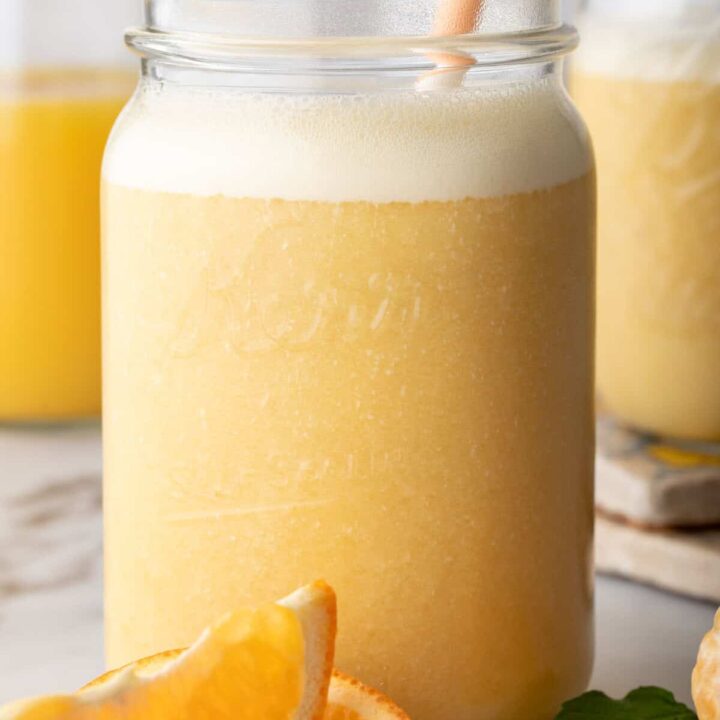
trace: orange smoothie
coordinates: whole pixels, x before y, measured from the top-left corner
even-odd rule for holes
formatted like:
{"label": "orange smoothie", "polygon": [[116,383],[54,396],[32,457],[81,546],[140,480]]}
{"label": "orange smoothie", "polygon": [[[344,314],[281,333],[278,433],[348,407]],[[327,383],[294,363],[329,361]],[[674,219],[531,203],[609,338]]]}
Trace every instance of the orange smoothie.
{"label": "orange smoothie", "polygon": [[0,241],[4,261],[0,265],[0,421],[51,420],[98,415],[100,406],[99,178],[102,153],[110,128],[129,93],[127,76],[79,71],[34,71],[0,74],[0,188]]}
{"label": "orange smoothie", "polygon": [[[336,587],[342,608],[336,665],[386,690],[418,720],[550,720],[561,701],[585,686],[591,665],[592,392],[593,240],[593,174],[569,108],[549,88],[534,89],[466,92],[453,103],[411,92],[389,97],[203,98],[194,116],[190,97],[134,103],[111,141],[104,170],[106,587],[107,653],[110,665],[189,642],[210,618],[239,605],[273,598],[311,578],[324,577]],[[540,137],[526,134],[521,124],[529,111]],[[166,103],[156,126],[152,106]],[[198,132],[209,116],[216,132]]]}
{"label": "orange smoothie", "polygon": [[670,436],[711,440],[720,438],[720,133],[720,39],[716,29],[684,30],[678,25],[644,28],[635,32],[625,25],[588,23],[573,79],[573,93],[592,134],[598,160],[599,205],[598,268],[598,388],[605,406],[636,427]]}

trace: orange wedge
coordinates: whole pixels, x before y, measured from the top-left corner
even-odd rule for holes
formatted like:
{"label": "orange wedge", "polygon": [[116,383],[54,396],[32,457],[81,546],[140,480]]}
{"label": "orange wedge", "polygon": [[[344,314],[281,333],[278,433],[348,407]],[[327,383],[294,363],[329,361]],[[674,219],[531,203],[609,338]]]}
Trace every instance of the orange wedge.
{"label": "orange wedge", "polygon": [[692,676],[692,694],[699,720],[720,720],[720,609],[715,616],[714,627],[705,636],[700,646],[696,663]]}
{"label": "orange wedge", "polygon": [[336,604],[334,592],[325,583],[319,582],[300,590],[279,603],[256,609],[249,609],[230,614],[208,629],[191,648],[160,654],[106,674],[73,695],[49,697],[15,703],[0,710],[0,720],[259,720],[320,720],[324,715],[333,659],[336,625]]}

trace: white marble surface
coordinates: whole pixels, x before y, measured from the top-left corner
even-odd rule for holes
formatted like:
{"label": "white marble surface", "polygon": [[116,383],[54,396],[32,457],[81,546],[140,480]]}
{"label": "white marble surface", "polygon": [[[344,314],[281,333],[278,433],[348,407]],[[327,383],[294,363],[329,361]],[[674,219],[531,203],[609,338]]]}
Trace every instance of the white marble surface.
{"label": "white marble surface", "polygon": [[[101,598],[100,438],[97,426],[58,430],[22,430],[0,429],[0,703],[24,695],[73,689],[102,671]],[[603,578],[598,581],[598,652],[593,686],[617,696],[640,684],[659,684],[672,690],[681,698],[689,701],[689,677],[699,640],[712,623],[714,607],[615,579]]]}

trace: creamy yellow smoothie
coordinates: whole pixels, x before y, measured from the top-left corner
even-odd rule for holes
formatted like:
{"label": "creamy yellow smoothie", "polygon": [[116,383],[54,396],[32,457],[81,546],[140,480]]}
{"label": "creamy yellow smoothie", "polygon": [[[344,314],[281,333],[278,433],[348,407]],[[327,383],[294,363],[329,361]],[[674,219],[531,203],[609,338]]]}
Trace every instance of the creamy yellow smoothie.
{"label": "creamy yellow smoothie", "polygon": [[100,410],[100,292],[99,185],[102,154],[109,131],[132,88],[128,74],[77,70],[36,70],[19,72],[0,72],[0,205],[0,246],[3,260],[0,264],[0,421],[62,419],[98,415]]}
{"label": "creamy yellow smoothie", "polygon": [[671,436],[720,440],[720,131],[720,31],[717,27],[683,28],[679,22],[660,24],[594,22],[588,17],[573,79],[573,94],[591,130],[598,161],[599,203],[598,387],[604,403],[621,418],[637,427]]}
{"label": "creamy yellow smoothie", "polygon": [[237,605],[271,599],[312,578],[325,577],[337,590],[341,605],[337,666],[386,690],[418,720],[549,720],[562,700],[585,687],[591,664],[591,559],[593,432],[592,382],[594,179],[582,132],[567,101],[550,82],[492,90],[340,96],[242,95],[145,87],[116,129],[104,166],[105,464],[107,657],[111,665],[189,642],[209,620]]}

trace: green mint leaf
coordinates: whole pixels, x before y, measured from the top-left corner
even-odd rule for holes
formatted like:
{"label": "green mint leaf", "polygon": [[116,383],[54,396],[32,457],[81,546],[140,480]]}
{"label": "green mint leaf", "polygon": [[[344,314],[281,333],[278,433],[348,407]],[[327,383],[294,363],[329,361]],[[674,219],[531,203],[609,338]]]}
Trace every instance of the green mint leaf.
{"label": "green mint leaf", "polygon": [[615,700],[598,691],[589,692],[575,699],[565,703],[556,720],[697,720],[695,713],[686,706],[678,702],[669,691],[654,687],[643,687],[629,693],[623,700]]}

